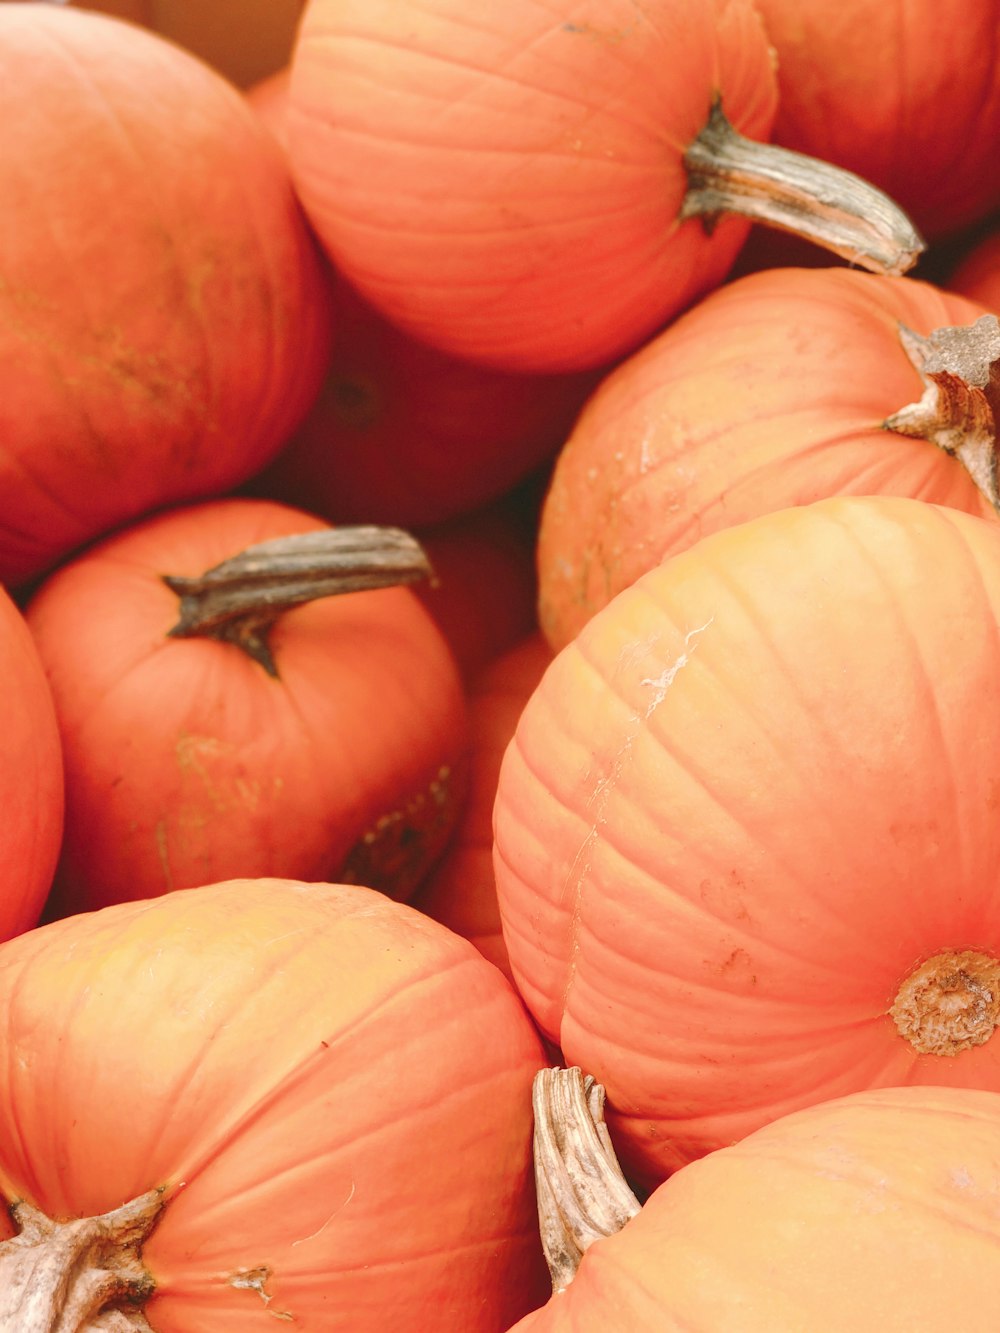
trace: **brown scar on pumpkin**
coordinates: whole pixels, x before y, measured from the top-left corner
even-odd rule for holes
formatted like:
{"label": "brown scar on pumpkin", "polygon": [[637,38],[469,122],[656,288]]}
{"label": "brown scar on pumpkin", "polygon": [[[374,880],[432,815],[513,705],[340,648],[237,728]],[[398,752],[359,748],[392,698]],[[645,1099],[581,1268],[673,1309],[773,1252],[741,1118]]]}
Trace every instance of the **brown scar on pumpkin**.
{"label": "brown scar on pumpkin", "polygon": [[399,900],[407,899],[444,850],[454,826],[466,789],[468,773],[467,760],[456,764],[441,765],[426,787],[407,798],[401,806],[380,816],[355,844],[345,859],[338,873],[340,882],[373,888]]}

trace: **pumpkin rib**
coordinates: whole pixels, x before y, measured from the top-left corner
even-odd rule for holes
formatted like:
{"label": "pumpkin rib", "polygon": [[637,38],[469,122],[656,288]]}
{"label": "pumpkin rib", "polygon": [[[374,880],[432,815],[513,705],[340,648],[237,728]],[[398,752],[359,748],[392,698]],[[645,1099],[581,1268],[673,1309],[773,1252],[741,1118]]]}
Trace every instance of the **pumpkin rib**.
{"label": "pumpkin rib", "polygon": [[[969,881],[966,835],[956,774],[960,767],[947,749],[947,741],[941,713],[941,698],[936,680],[921,651],[920,636],[898,594],[898,587],[886,574],[883,568],[865,548],[859,534],[848,524],[833,514],[833,520],[861,558],[861,562],[885,591],[883,614],[888,610],[899,628],[901,641],[907,644],[911,669],[918,672],[923,685],[922,695],[928,705],[923,711],[923,720],[933,722],[934,743],[938,752],[945,760],[944,769],[948,776],[947,788],[951,799],[948,826],[960,839],[955,878],[961,882]],[[953,548],[962,559],[964,582],[971,580],[985,596],[986,590],[981,569],[973,559],[967,544],[960,541],[950,518],[951,510],[936,510],[945,521]],[[985,617],[983,623],[990,626],[994,642],[1000,646],[1000,638],[995,619]],[[957,850],[952,842],[952,854]]]}
{"label": "pumpkin rib", "polygon": [[[795,695],[803,715],[810,716],[815,730],[835,739],[838,733],[826,726],[824,718],[815,714],[801,688],[799,677],[784,661],[767,624],[755,611],[754,605],[745,598],[737,595],[740,590],[729,571],[712,561],[708,565],[717,584],[728,593],[730,602],[753,628],[760,641],[766,643],[773,663],[781,672],[783,701]],[[681,772],[698,785],[707,797],[731,820],[756,840],[761,839],[759,830],[750,828],[744,816],[738,816],[724,800],[724,792],[717,787],[717,775],[703,770],[696,753],[679,754],[670,744],[669,736],[654,729],[649,733],[672,758]],[[770,718],[758,713],[754,719],[759,733],[785,768],[795,771],[797,765],[794,751],[785,747]],[[826,805],[818,795],[811,815],[833,828]],[[634,595],[643,595],[663,614],[663,606],[646,585],[640,583],[634,587]],[[787,868],[788,863],[782,860],[775,848],[767,847],[770,862]],[[744,697],[734,695],[740,705],[740,717],[750,717],[749,703]],[[812,793],[814,789],[809,773],[803,773],[799,788]],[[728,675],[723,682],[717,672],[713,679],[731,691],[735,681]],[[732,791],[729,795],[734,799],[741,797],[742,792]],[[844,922],[837,921],[838,928],[842,934]]]}
{"label": "pumpkin rib", "polygon": [[[78,83],[83,84],[96,95],[95,105],[99,106],[119,143],[123,146],[137,169],[135,178],[143,182],[144,192],[150,206],[150,217],[155,220],[158,237],[166,247],[171,259],[174,277],[179,287],[185,287],[186,275],[181,261],[176,231],[165,224],[161,210],[162,196],[154,190],[146,159],[138,148],[128,124],[116,111],[90,68],[74,56],[54,27],[39,27],[38,34],[56,50]],[[205,327],[202,311],[195,306],[202,353],[200,364],[206,400],[215,403],[212,381],[214,374],[211,340]],[[85,410],[85,399],[80,399],[81,410]],[[74,267],[63,264],[62,272]],[[268,298],[273,304],[273,295],[269,290]],[[95,428],[95,438],[102,438]]]}
{"label": "pumpkin rib", "polygon": [[[175,1106],[181,1103],[188,1089],[212,1054],[210,1043],[205,1043],[195,1053],[195,1057],[182,1077],[172,1084],[170,1100],[162,1103],[161,1132],[149,1140],[149,1156],[154,1155],[175,1114]],[[255,980],[255,986],[262,989],[291,964],[302,951],[303,946],[311,941],[304,927],[289,934],[301,936],[296,946],[277,957],[271,951],[276,941],[270,940],[261,955],[266,961],[266,968]],[[253,1118],[252,1112],[259,1102],[254,1102],[237,1120],[221,1127],[219,1131],[220,1145],[232,1138],[244,1123]],[[237,1015],[245,1003],[245,998],[235,987],[230,996],[230,1007],[226,1015],[214,1021],[216,1027],[224,1027]],[[217,1154],[210,1149],[199,1166],[182,1168],[178,1174],[186,1187],[195,1180],[200,1169]],[[281,1080],[275,1079],[267,1094],[272,1098],[280,1092],[284,1082],[296,1067],[297,1061],[289,1066]]]}
{"label": "pumpkin rib", "polygon": [[[235,1118],[220,1126],[215,1146],[206,1149],[193,1167],[178,1163],[178,1173],[189,1188],[204,1171],[222,1159],[232,1141],[269,1111],[275,1103],[287,1096],[289,1089],[312,1073],[317,1063],[326,1058],[328,1050],[343,1044],[365,1025],[401,1000],[404,995],[409,998],[422,983],[429,981],[437,984],[471,962],[478,965],[478,955],[472,958],[450,960],[446,968],[439,965],[422,977],[413,977],[405,992],[395,991],[380,998],[371,1008],[360,1014],[350,1023],[341,1024],[333,1041],[326,1047],[308,1050],[294,1059],[279,1078],[273,1076],[271,1085],[265,1094],[244,1107]],[[364,1135],[352,1130],[351,1143],[359,1143],[370,1134],[386,1130],[389,1126],[383,1124],[369,1127]],[[285,960],[275,960],[274,975],[295,956],[290,954]],[[417,1104],[410,1104],[414,1114],[422,1108]],[[309,943],[309,933],[303,929],[304,943]],[[435,1104],[442,1105],[447,1099],[439,1096]],[[465,1016],[474,1011],[470,1005],[466,1005]],[[462,1089],[454,1089],[452,1094],[457,1096]],[[342,1145],[330,1144],[333,1149]],[[203,1057],[209,1053],[203,1048]]]}
{"label": "pumpkin rib", "polygon": [[[904,620],[896,588],[866,550],[859,534],[835,513],[828,517],[839,528],[858,553],[862,567],[870,571],[884,591],[882,612],[894,615],[910,646],[913,665],[918,668],[925,685],[924,695],[932,701],[932,708],[923,715],[927,718],[932,712],[938,746],[943,748],[943,732],[937,705],[939,701],[933,678],[919,651],[919,639],[911,622]],[[839,739],[838,733],[827,726],[822,715],[812,711],[794,672],[783,669],[782,699],[786,701],[792,691],[799,697],[804,714],[810,715],[811,735],[822,733],[834,739],[836,749],[850,757]],[[851,938],[852,956],[857,957],[864,943],[855,938],[850,922],[836,916],[830,896],[812,898],[814,908],[822,904],[825,915],[836,924],[838,934]],[[810,820],[822,821],[832,828],[826,805],[818,798],[810,814]],[[713,576],[732,587],[735,579],[734,570],[720,570],[718,562],[712,562]],[[758,617],[750,616],[755,632],[761,641],[767,642],[771,639],[766,626]],[[960,807],[954,781],[949,784],[954,800],[952,826],[961,827]],[[685,756],[683,771],[687,774],[697,771],[697,754]],[[804,773],[799,792],[811,792],[817,789]],[[963,543],[957,546],[967,567],[975,565]],[[777,665],[785,667],[778,654],[772,651],[772,661]],[[983,588],[981,573],[976,568],[975,581]],[[749,604],[740,600],[740,610],[749,611]],[[877,965],[880,957],[874,953],[869,962]],[[719,793],[711,790],[710,795],[718,802]],[[954,775],[955,765],[949,762],[948,771]],[[712,783],[710,773],[704,780],[707,787]],[[941,514],[947,519],[953,511],[945,510]],[[747,709],[744,703],[740,714],[747,717]],[[995,622],[989,622],[995,635],[997,631]],[[774,860],[774,852],[768,848],[769,859]],[[760,840],[759,831],[754,830],[755,839]]]}
{"label": "pumpkin rib", "polygon": [[[395,1003],[406,1004],[419,983],[415,982],[406,992],[397,991],[359,1017],[356,1023],[344,1026],[325,1048],[307,1053],[269,1093],[223,1131],[227,1141],[220,1144],[218,1150],[206,1155],[193,1172],[183,1172],[183,1186],[175,1186],[175,1191],[189,1188],[197,1183],[200,1173],[219,1163],[230,1146],[228,1140],[240,1134],[260,1117],[267,1114],[275,1102],[286,1096],[295,1083],[311,1076],[317,1062],[329,1058],[328,1052],[334,1050],[372,1019],[378,1020],[384,1011]],[[199,1218],[210,1220],[215,1213],[224,1213],[238,1203],[252,1200],[256,1192],[270,1190],[274,1182],[301,1172],[308,1178],[322,1161],[335,1160],[381,1134],[394,1132],[395,1126],[391,1120],[365,1126],[363,1131],[353,1128],[348,1136],[338,1140],[328,1139],[324,1152],[286,1165],[281,1172],[249,1182],[245,1188],[230,1190],[215,1200],[214,1206],[199,1205]],[[481,1078],[475,1085],[468,1081],[443,1091],[435,1097],[409,1103],[407,1110],[416,1123],[421,1113],[431,1112],[467,1095],[471,1086],[484,1087],[505,1077],[509,1071],[497,1069],[488,1077]],[[431,1257],[432,1253],[398,1251],[393,1262]],[[480,963],[479,958],[453,961],[440,975],[451,974],[471,962]],[[450,1014],[451,1022],[460,1023],[476,1011],[470,1005],[462,1015]],[[437,973],[428,973],[423,981],[433,981]],[[489,996],[482,1008],[489,1010]],[[415,1127],[414,1138],[420,1137]]]}
{"label": "pumpkin rib", "polygon": [[[483,84],[464,93],[462,98],[449,98],[445,104],[451,116],[464,98],[480,93],[482,85],[497,83],[523,86],[534,96],[541,96],[571,107],[590,111],[603,109],[603,104],[562,90],[540,86],[534,77],[529,83],[523,78],[504,71],[503,65],[496,62],[487,67],[474,64],[453,54],[445,56],[433,51],[415,50],[404,41],[394,41],[381,31],[377,38],[338,27],[337,40],[372,46],[378,51],[395,51],[404,55],[408,62],[418,57],[446,69],[465,70],[480,77]],[[626,114],[632,105],[619,102],[615,109],[615,122],[648,135],[652,131],[659,132],[660,126],[646,118]],[[552,39],[553,29],[547,26],[540,28],[530,40],[512,49],[509,59],[516,62],[533,56],[538,45]],[[608,67],[617,60],[631,73],[635,62],[623,60],[626,50],[621,44],[606,42],[603,48]],[[492,143],[488,148],[469,149],[478,157],[484,158],[493,153],[522,155],[523,147],[499,148]],[[407,138],[395,129],[389,142],[438,147],[438,139]],[[639,23],[647,22],[652,32],[661,40],[664,35],[645,11],[637,8],[634,16]],[[571,26],[572,18],[564,13],[564,7],[551,10],[553,16],[563,18],[563,28]],[[682,150],[685,146],[675,136],[664,136],[661,141]],[[463,14],[462,25],[470,29],[477,29],[473,14]],[[532,154],[546,155],[545,149],[533,143]],[[382,138],[375,130],[365,130],[369,137]],[[558,154],[578,161],[579,153]],[[601,156],[586,159],[605,165]],[[356,127],[344,126],[345,132],[353,132]],[[364,77],[354,70],[351,78]],[[414,117],[411,128],[421,123]],[[616,156],[613,166],[621,160]],[[477,28],[489,33],[489,28]]]}

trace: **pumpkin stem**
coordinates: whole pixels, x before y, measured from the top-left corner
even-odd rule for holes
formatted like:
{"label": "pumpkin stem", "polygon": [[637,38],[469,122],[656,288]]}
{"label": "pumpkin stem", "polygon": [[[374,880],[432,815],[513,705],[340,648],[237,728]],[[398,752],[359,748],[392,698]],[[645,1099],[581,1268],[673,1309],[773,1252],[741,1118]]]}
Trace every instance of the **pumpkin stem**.
{"label": "pumpkin stem", "polygon": [[926,245],[906,214],[886,194],[853,173],[791,150],[749,140],[733,128],[716,99],[703,130],[686,151],[684,159],[689,185],[680,213],[681,220],[701,216],[709,229],[720,213],[735,213],[810,241],[870,271],[900,275],[910,269]]}
{"label": "pumpkin stem", "polygon": [[604,1121],[605,1089],[577,1067],[566,1069],[555,1068],[538,1071],[533,1084],[534,1132],[534,1158],[541,1238],[555,1294],[566,1289],[574,1277],[584,1252],[594,1241],[616,1234],[642,1207],[624,1179]]}
{"label": "pumpkin stem", "polygon": [[23,1200],[12,1205],[9,1212],[21,1229],[18,1235],[0,1244],[0,1329],[20,1333],[154,1333],[138,1307],[152,1294],[155,1283],[140,1261],[141,1248],[165,1202],[163,1189],[155,1189],[103,1215],[57,1223]]}
{"label": "pumpkin stem", "polygon": [[997,413],[1000,408],[1000,319],[987,313],[968,326],[938,328],[926,338],[901,325],[898,333],[904,350],[920,374],[925,387],[922,399],[901,409],[883,423],[886,429],[927,440],[959,459],[985,498],[1000,513],[996,450]]}
{"label": "pumpkin stem", "polygon": [[275,678],[278,673],[267,639],[276,619],[286,610],[325,596],[413,583],[432,574],[427,556],[414,537],[398,528],[377,526],[345,526],[287,536],[252,546],[196,577],[164,576],[164,583],[181,598],[179,622],[168,632],[173,637],[209,637],[236,644]]}
{"label": "pumpkin stem", "polygon": [[1000,1020],[1000,959],[975,951],[946,951],[929,958],[903,981],[889,1012],[899,1032],[919,1053],[950,1057],[990,1040]]}

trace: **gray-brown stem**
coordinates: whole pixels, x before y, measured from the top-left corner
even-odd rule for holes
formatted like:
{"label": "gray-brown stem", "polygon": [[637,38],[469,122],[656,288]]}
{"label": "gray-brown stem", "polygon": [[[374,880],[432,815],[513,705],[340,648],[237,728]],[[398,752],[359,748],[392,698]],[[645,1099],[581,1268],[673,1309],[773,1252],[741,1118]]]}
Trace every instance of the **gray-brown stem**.
{"label": "gray-brown stem", "polygon": [[920,374],[925,388],[920,400],[901,409],[883,422],[886,429],[927,440],[959,459],[994,510],[1000,513],[997,460],[997,414],[1000,409],[1000,321],[994,314],[980,316],[972,325],[938,328],[926,338],[900,325],[899,338],[909,358]]}
{"label": "gray-brown stem", "polygon": [[535,1174],[541,1237],[555,1292],[563,1291],[573,1279],[585,1250],[595,1241],[617,1233],[642,1207],[623,1177],[603,1118],[604,1088],[577,1067],[566,1069],[555,1068],[538,1071],[533,1084]]}
{"label": "gray-brown stem", "polygon": [[906,273],[926,246],[907,215],[887,195],[856,175],[800,153],[747,139],[734,129],[716,101],[705,127],[684,154],[689,184],[680,215],[682,219],[701,217],[709,227],[718,215],[730,212],[806,239],[873,272],[893,274]]}
{"label": "gray-brown stem", "polygon": [[173,637],[211,637],[236,644],[274,677],[279,674],[268,644],[268,634],[278,617],[287,609],[327,596],[407,584],[432,576],[426,553],[412,536],[398,528],[375,526],[345,526],[298,534],[255,545],[196,577],[164,576],[165,584],[181,597],[179,621],[168,633]]}
{"label": "gray-brown stem", "polygon": [[141,1248],[165,1203],[164,1192],[157,1188],[103,1215],[57,1223],[24,1201],[13,1204],[10,1213],[21,1229],[17,1236],[0,1244],[0,1333],[153,1333],[139,1306],[153,1293],[153,1280],[140,1261]]}

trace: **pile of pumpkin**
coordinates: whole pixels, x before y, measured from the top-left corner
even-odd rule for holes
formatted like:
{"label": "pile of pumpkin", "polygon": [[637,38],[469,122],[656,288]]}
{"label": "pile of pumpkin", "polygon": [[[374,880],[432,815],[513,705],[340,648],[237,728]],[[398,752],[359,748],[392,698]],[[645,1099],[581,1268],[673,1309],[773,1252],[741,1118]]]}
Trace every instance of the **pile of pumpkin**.
{"label": "pile of pumpkin", "polygon": [[272,5],[0,0],[0,624],[4,876],[0,929],[0,1333],[240,1333],[281,1323],[318,1333],[699,1329],[706,1333],[946,1330],[1000,1325],[1000,496],[995,449],[1000,398],[1000,0],[559,0],[473,7],[455,0],[294,0]]}

